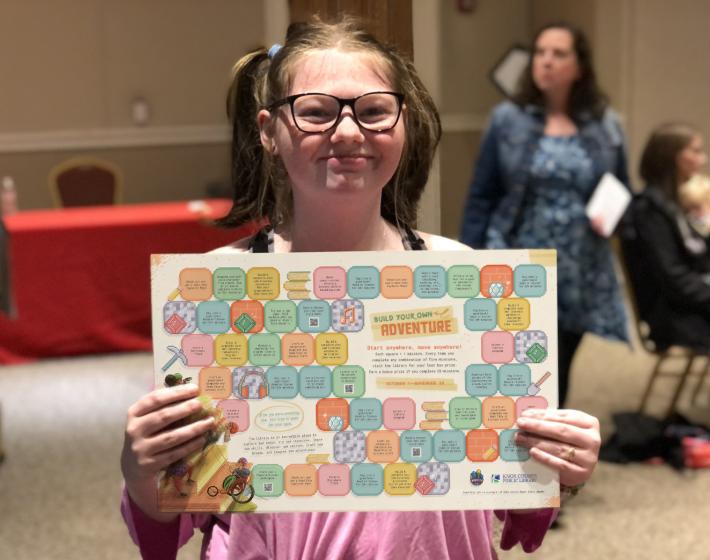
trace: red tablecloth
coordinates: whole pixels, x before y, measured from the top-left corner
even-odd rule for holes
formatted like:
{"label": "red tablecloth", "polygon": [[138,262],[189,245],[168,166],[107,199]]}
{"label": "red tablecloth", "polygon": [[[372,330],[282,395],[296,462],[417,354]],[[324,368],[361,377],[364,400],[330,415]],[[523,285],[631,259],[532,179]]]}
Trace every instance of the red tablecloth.
{"label": "red tablecloth", "polygon": [[201,253],[229,243],[250,233],[251,227],[234,230],[223,230],[206,225],[206,217],[216,218],[226,214],[230,206],[229,200],[207,200],[201,209],[207,213],[194,209],[195,204],[184,202],[75,208],[71,209],[21,212],[4,218],[8,237],[10,284],[17,317],[12,318],[0,313],[0,363],[14,363],[41,358],[93,353],[145,350],[151,349],[150,315],[150,253]]}

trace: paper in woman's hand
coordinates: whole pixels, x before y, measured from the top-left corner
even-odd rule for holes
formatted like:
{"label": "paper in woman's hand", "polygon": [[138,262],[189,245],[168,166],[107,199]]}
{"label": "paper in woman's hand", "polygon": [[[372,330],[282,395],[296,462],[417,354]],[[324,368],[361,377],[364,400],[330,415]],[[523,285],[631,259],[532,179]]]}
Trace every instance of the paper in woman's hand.
{"label": "paper in woman's hand", "polygon": [[631,194],[624,184],[620,181],[612,174],[608,172],[603,175],[586,207],[586,215],[591,219],[598,223],[601,228],[600,234],[606,237],[611,235],[631,200]]}

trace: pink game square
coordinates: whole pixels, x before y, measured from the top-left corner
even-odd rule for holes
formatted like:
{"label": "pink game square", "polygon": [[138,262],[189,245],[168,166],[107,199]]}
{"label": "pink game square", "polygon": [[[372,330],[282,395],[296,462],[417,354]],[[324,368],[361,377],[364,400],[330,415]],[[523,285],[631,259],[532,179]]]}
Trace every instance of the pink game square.
{"label": "pink game square", "polygon": [[410,398],[402,397],[393,397],[385,400],[382,404],[383,423],[385,428],[391,430],[406,430],[411,429],[415,426],[416,420],[416,406],[415,401]]}
{"label": "pink game square", "polygon": [[481,339],[482,353],[483,360],[488,363],[508,363],[512,361],[514,357],[514,338],[511,333],[504,331],[491,331],[483,334]]}
{"label": "pink game square", "polygon": [[318,470],[318,489],[321,494],[325,496],[342,496],[347,495],[350,491],[350,469],[348,465],[344,464],[323,464]]}
{"label": "pink game square", "polygon": [[347,284],[346,279],[346,271],[340,267],[320,267],[314,270],[314,278],[313,282],[314,292],[317,297],[321,299],[343,299],[346,295]]}
{"label": "pink game square", "polygon": [[531,408],[540,409],[547,409],[549,405],[547,400],[543,397],[539,396],[525,396],[527,397],[522,397],[516,400],[515,407],[516,413],[516,417],[519,417],[523,411]]}

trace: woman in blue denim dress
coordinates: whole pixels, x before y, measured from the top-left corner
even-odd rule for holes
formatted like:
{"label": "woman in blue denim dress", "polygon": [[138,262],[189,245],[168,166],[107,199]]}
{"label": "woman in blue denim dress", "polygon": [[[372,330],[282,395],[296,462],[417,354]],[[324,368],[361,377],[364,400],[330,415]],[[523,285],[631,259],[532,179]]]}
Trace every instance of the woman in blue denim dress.
{"label": "woman in blue denim dress", "polygon": [[542,28],[534,38],[532,58],[519,93],[513,102],[504,102],[494,109],[489,127],[484,137],[464,212],[460,241],[476,248],[556,248],[558,258],[558,303],[559,405],[564,406],[572,360],[585,332],[616,340],[627,340],[625,311],[614,271],[611,249],[598,224],[586,216],[585,207],[602,175],[610,171],[628,187],[624,139],[618,120],[596,82],[589,45],[582,32],[567,23],[555,23]]}

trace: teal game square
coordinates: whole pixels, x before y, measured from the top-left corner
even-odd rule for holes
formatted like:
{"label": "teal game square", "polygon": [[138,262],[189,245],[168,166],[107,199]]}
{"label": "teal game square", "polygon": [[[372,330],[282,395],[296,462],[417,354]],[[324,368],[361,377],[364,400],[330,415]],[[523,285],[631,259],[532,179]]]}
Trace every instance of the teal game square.
{"label": "teal game square", "polygon": [[283,470],[280,465],[268,464],[258,464],[253,466],[251,473],[252,483],[255,495],[259,497],[277,497],[283,494],[284,489],[283,478]]}
{"label": "teal game square", "polygon": [[382,416],[382,404],[377,398],[358,398],[350,401],[349,412],[349,420],[350,424],[354,430],[366,430],[370,431],[379,429],[382,425],[383,421]]}
{"label": "teal game square", "polygon": [[332,374],[329,368],[322,366],[304,366],[299,373],[299,389],[302,396],[308,398],[324,398],[329,397],[332,391]]}
{"label": "teal game square", "polygon": [[199,331],[208,334],[218,334],[227,332],[230,328],[230,313],[229,306],[226,302],[220,301],[206,301],[198,304],[197,309],[197,327]]}
{"label": "teal game square", "polygon": [[275,334],[252,334],[248,339],[248,348],[249,362],[254,365],[263,366],[271,366],[276,365],[280,362],[281,356],[281,341],[279,336]]}
{"label": "teal game square", "polygon": [[348,293],[351,298],[358,299],[373,299],[379,296],[380,290],[380,278],[378,269],[371,266],[355,266],[348,269],[347,276]]}
{"label": "teal game square", "polygon": [[466,392],[471,396],[490,396],[495,394],[498,390],[498,370],[494,365],[488,364],[470,364],[465,371],[465,382]]}
{"label": "teal game square", "polygon": [[382,493],[384,489],[384,474],[382,466],[378,464],[360,463],[352,465],[351,474],[351,490],[354,495],[361,496],[376,496]]}
{"label": "teal game square", "polygon": [[268,369],[266,374],[269,391],[269,397],[277,399],[282,399],[293,398],[297,396],[299,392],[299,378],[296,368],[289,366],[275,366]]}
{"label": "teal game square", "polygon": [[486,331],[494,329],[496,326],[497,313],[496,308],[496,302],[491,299],[485,298],[474,298],[466,301],[464,305],[464,323],[467,329],[473,331]]}
{"label": "teal game square", "polygon": [[281,333],[287,333],[295,331],[297,326],[297,308],[295,302],[285,300],[266,301],[264,308],[264,325],[266,330],[270,332]]}
{"label": "teal game square", "polygon": [[542,297],[546,292],[546,271],[543,266],[535,264],[517,265],[514,271],[514,290],[517,295],[521,297]]}
{"label": "teal game square", "polygon": [[441,462],[461,462],[466,456],[466,444],[464,432],[457,430],[439,430],[434,433],[433,440],[433,447],[435,460]]}
{"label": "teal game square", "polygon": [[433,266],[425,265],[417,267],[414,271],[414,290],[417,297],[422,298],[442,298],[446,293],[446,272],[444,268],[440,266]]}
{"label": "teal game square", "polygon": [[433,454],[433,442],[431,433],[424,430],[409,430],[402,432],[400,439],[400,455],[403,461],[408,462],[421,463],[429,461]]}
{"label": "teal game square", "polygon": [[298,319],[298,327],[302,332],[310,333],[325,332],[330,328],[331,318],[331,308],[328,302],[320,300],[302,300],[298,305],[297,311]]}
{"label": "teal game square", "polygon": [[335,396],[346,398],[357,398],[362,396],[365,392],[365,370],[360,366],[354,365],[336,366],[333,371],[333,392]]}
{"label": "teal game square", "polygon": [[246,289],[246,273],[240,268],[235,268],[224,267],[215,269],[213,273],[213,291],[215,298],[223,300],[239,300],[244,298]]}
{"label": "teal game square", "polygon": [[528,449],[524,447],[516,445],[514,441],[514,435],[519,430],[513,429],[508,430],[504,430],[500,432],[499,446],[500,448],[500,458],[505,461],[514,462],[518,462],[527,461],[530,457]]}

